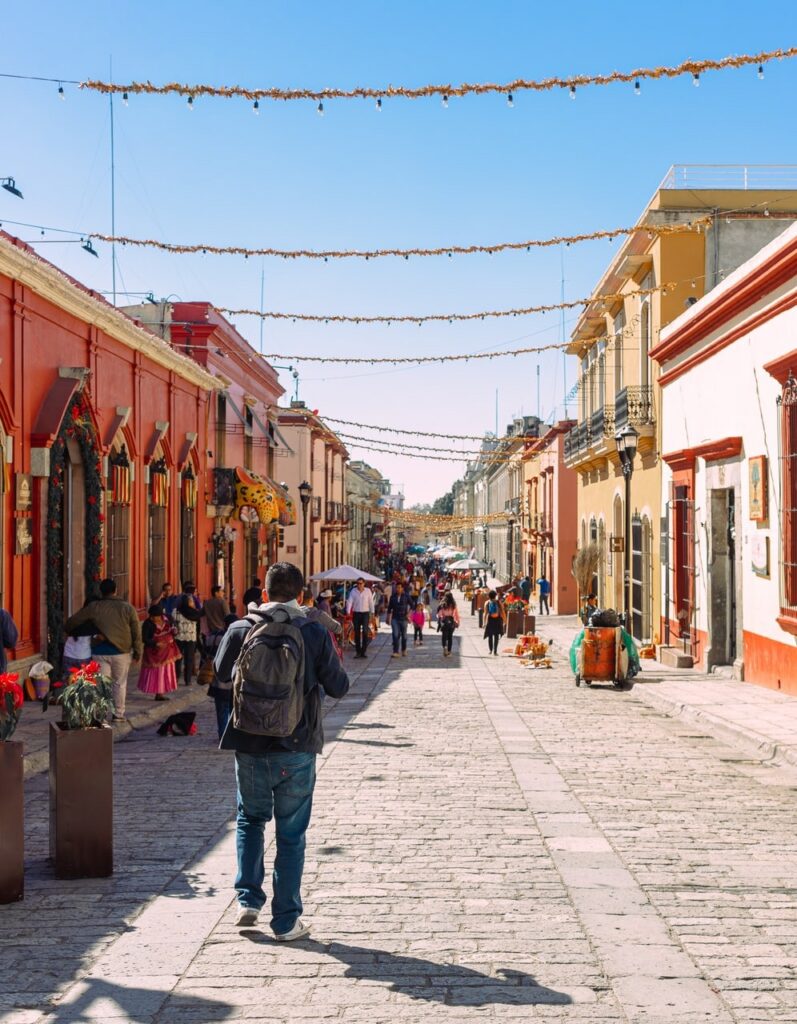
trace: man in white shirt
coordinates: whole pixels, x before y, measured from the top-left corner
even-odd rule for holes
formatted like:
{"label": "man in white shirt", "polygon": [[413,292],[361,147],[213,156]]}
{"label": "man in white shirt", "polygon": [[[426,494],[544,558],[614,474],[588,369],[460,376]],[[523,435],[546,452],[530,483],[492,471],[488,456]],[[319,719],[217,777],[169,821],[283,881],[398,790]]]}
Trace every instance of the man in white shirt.
{"label": "man in white shirt", "polygon": [[353,615],[354,636],[356,652],[355,658],[365,658],[368,644],[368,631],[370,617],[374,614],[373,593],[365,587],[364,579],[358,579],[355,587],[351,592],[346,603],[346,612]]}

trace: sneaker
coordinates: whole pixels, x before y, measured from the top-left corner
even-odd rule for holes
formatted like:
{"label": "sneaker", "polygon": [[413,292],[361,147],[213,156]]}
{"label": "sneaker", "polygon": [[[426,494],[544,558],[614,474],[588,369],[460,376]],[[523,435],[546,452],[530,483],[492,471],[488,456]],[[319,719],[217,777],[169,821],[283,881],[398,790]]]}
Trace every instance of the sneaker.
{"label": "sneaker", "polygon": [[308,935],[310,931],[310,927],[304,924],[300,917],[295,923],[292,929],[285,933],[274,933],[275,940],[279,942],[289,942],[294,941]]}
{"label": "sneaker", "polygon": [[253,927],[257,924],[259,913],[257,909],[241,906],[240,905],[238,914],[235,923],[236,927],[243,928]]}
{"label": "sneaker", "polygon": [[391,658],[399,658],[400,656],[398,652],[393,652],[391,656],[393,657]]}
{"label": "sneaker", "polygon": [[407,656],[407,652],[406,649],[402,651],[401,654],[402,657],[406,657]]}

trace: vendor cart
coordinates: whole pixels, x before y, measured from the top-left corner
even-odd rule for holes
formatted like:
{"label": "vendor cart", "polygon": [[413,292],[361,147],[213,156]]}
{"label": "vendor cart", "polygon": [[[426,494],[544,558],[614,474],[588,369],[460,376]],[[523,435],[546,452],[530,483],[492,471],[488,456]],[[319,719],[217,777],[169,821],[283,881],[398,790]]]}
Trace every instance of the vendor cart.
{"label": "vendor cart", "polygon": [[575,674],[575,683],[577,687],[583,682],[590,684],[594,682],[610,682],[620,690],[631,690],[634,684],[629,675],[629,655],[621,627],[586,627],[576,640],[571,651],[571,666]]}

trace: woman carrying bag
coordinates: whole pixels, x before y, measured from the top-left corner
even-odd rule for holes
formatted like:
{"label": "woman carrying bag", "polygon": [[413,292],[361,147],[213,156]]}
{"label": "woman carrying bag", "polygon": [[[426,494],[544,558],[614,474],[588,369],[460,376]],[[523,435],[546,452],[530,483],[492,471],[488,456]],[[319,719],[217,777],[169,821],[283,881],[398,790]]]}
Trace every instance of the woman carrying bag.
{"label": "woman carrying bag", "polygon": [[449,592],[445,596],[438,608],[437,615],[438,629],[441,633],[441,637],[444,657],[451,656],[454,631],[461,624],[454,596]]}
{"label": "woman carrying bag", "polygon": [[496,590],[491,590],[488,595],[488,599],[484,606],[484,636],[488,641],[489,653],[498,656],[499,638],[504,634],[504,613],[502,605],[498,600]]}

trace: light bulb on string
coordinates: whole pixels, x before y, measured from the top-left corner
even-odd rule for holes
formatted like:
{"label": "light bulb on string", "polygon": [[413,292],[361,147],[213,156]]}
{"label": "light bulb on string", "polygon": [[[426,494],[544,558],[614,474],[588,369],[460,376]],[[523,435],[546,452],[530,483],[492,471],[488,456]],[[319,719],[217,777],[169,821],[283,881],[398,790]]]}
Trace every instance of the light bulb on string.
{"label": "light bulb on string", "polygon": [[449,98],[447,94],[443,94],[442,97],[441,101],[443,108],[448,108],[449,100]]}
{"label": "light bulb on string", "polygon": [[189,110],[193,111],[194,107],[194,100],[192,95],[189,95],[187,99],[187,103]]}
{"label": "light bulb on string", "polygon": [[377,112],[381,112],[382,110],[382,101],[381,97],[378,97],[376,101],[376,108]]}
{"label": "light bulb on string", "polygon": [[259,115],[259,101],[256,99],[253,103],[253,112],[255,115]]}
{"label": "light bulb on string", "polygon": [[764,78],[764,68],[763,64],[762,64],[758,66],[757,72],[757,76],[759,80],[763,80]]}
{"label": "light bulb on string", "polygon": [[324,115],[324,106],[322,101],[319,101],[319,102],[317,106],[317,112],[319,116],[323,117]]}
{"label": "light bulb on string", "polygon": [[511,109],[514,105],[513,95],[511,92],[507,94],[507,106]]}
{"label": "light bulb on string", "polygon": [[61,100],[65,102],[65,91],[62,84],[59,82],[58,91],[58,95]]}
{"label": "light bulb on string", "polygon": [[576,89],[575,85],[571,85],[569,91],[569,96],[571,100],[575,100],[576,96]]}
{"label": "light bulb on string", "polygon": [[694,74],[693,72],[693,84],[695,87],[699,87],[700,83],[700,78],[699,73],[695,72]]}
{"label": "light bulb on string", "polygon": [[129,102],[129,98],[128,93],[126,90],[124,93],[123,91],[122,98],[123,104],[127,107]]}
{"label": "light bulb on string", "polygon": [[634,86],[634,91],[637,96],[641,95],[641,85],[639,80],[636,80]]}

